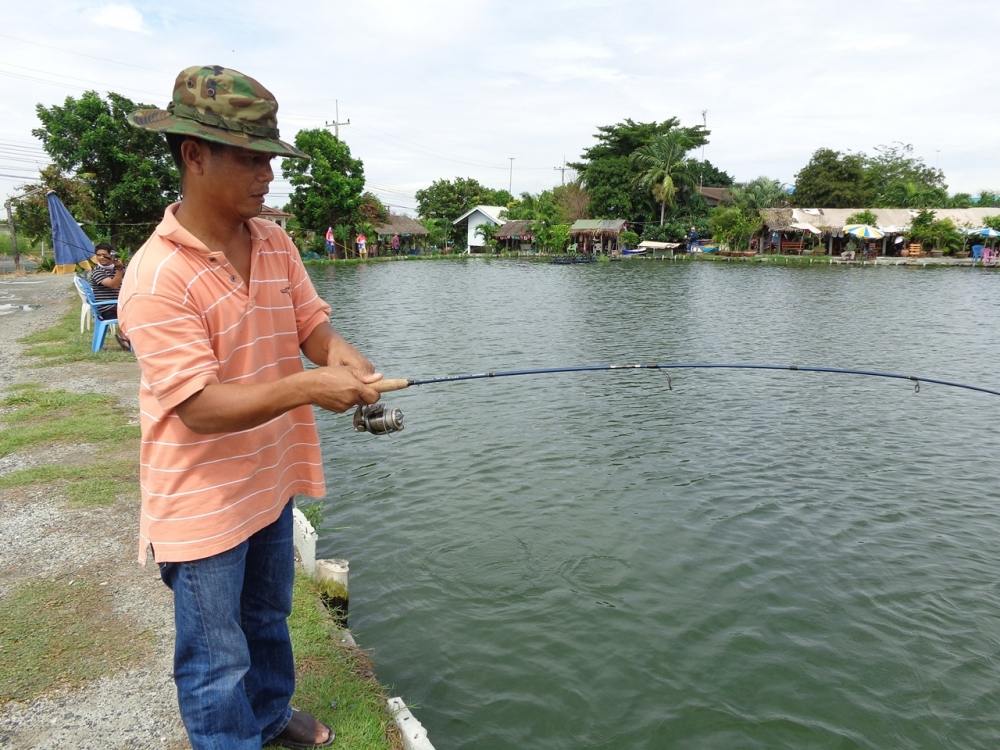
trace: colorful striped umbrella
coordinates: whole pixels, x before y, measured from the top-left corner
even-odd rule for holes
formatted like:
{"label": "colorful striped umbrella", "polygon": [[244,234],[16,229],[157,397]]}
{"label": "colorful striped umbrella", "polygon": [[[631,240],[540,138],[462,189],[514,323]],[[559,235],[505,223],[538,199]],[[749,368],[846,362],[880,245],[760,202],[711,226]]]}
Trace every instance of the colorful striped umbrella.
{"label": "colorful striped umbrella", "polygon": [[855,237],[866,239],[880,239],[884,237],[884,233],[876,227],[864,224],[853,224],[843,226],[844,233]]}

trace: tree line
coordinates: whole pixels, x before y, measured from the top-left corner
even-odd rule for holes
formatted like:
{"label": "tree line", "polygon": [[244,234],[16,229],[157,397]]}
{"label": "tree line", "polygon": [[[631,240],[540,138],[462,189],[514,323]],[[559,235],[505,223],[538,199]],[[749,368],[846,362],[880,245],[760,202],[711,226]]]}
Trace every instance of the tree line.
{"label": "tree line", "polygon": [[[820,147],[797,173],[792,187],[765,176],[739,184],[723,169],[694,155],[709,142],[711,131],[701,126],[683,126],[676,117],[654,123],[627,120],[597,127],[593,142],[571,166],[579,175],[573,182],[537,193],[515,196],[467,177],[437,180],[416,193],[417,211],[433,245],[462,244],[464,230],[451,222],[476,204],[505,206],[508,219],[526,219],[539,247],[562,251],[568,242],[569,224],[580,218],[623,218],[642,239],[678,241],[694,230],[736,242],[753,231],[760,209],[780,206],[837,207],[904,207],[919,208],[1000,206],[1000,193],[983,190],[979,195],[949,194],[943,173],[916,156],[911,145],[899,143],[877,146],[871,154],[844,152]],[[56,192],[94,240],[106,239],[121,248],[135,250],[151,232],[168,204],[178,198],[179,179],[162,136],[129,126],[125,114],[142,106],[113,91],[105,98],[92,90],[55,106],[36,105],[40,126],[32,131],[53,162],[39,172],[41,185]],[[339,245],[350,249],[355,232],[373,233],[375,225],[388,219],[389,210],[376,195],[365,191],[364,162],[352,155],[348,146],[323,128],[298,131],[294,144],[311,156],[311,161],[284,159],[280,171],[293,187],[285,209],[295,216],[289,229],[304,250],[322,250],[326,228],[332,228]],[[18,231],[35,240],[48,236],[48,217],[43,190],[36,190],[14,203]],[[709,207],[702,187],[726,188],[729,198],[725,206]]]}

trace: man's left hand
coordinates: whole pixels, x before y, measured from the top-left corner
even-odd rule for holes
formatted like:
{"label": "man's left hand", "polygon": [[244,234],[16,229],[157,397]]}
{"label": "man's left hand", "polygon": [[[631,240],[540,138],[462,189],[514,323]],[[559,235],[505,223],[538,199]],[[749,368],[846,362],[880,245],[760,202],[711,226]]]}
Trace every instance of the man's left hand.
{"label": "man's left hand", "polygon": [[327,366],[346,366],[354,369],[360,374],[371,374],[375,372],[373,363],[352,346],[344,342],[331,342],[328,351]]}

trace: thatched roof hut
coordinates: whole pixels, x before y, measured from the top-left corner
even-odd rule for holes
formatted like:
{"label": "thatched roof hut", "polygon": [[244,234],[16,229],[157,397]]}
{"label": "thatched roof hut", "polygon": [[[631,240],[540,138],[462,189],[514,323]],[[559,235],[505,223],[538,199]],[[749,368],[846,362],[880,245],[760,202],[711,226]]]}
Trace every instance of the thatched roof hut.
{"label": "thatched roof hut", "polygon": [[577,245],[579,251],[583,253],[597,253],[618,254],[619,238],[622,232],[627,229],[627,222],[623,219],[580,219],[573,223],[570,229],[570,236]]}
{"label": "thatched roof hut", "polygon": [[505,223],[499,228],[494,236],[498,240],[517,240],[530,242],[534,239],[529,220],[512,220]]}
{"label": "thatched roof hut", "polygon": [[421,224],[417,221],[407,216],[390,214],[386,222],[375,227],[375,233],[380,237],[390,237],[397,234],[401,237],[421,237],[429,234],[428,230]]}

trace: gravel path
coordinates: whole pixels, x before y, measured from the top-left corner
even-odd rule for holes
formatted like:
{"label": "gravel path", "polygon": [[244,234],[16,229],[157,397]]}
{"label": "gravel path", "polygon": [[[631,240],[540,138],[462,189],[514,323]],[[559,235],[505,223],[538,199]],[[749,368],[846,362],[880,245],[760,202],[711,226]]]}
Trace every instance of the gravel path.
{"label": "gravel path", "polygon": [[[69,580],[87,575],[112,592],[114,611],[153,635],[154,653],[148,662],[124,673],[110,674],[76,689],[59,690],[29,703],[15,702],[0,706],[0,747],[18,750],[23,748],[112,750],[128,748],[179,750],[189,747],[178,715],[171,673],[173,626],[169,591],[160,583],[154,563],[144,568],[135,563],[138,513],[137,500],[120,501],[111,507],[88,509],[69,508],[62,499],[41,488],[12,492],[0,502],[0,609],[3,595],[27,580],[43,578]],[[53,324],[65,311],[72,297],[72,277],[41,274],[26,277],[0,276],[0,395],[16,382],[43,382],[76,392],[100,392],[114,395],[135,411],[138,370],[134,363],[77,364],[40,370],[26,367],[17,339],[26,333]],[[87,446],[50,446],[0,459],[0,475],[28,466],[60,460],[78,459]]]}

